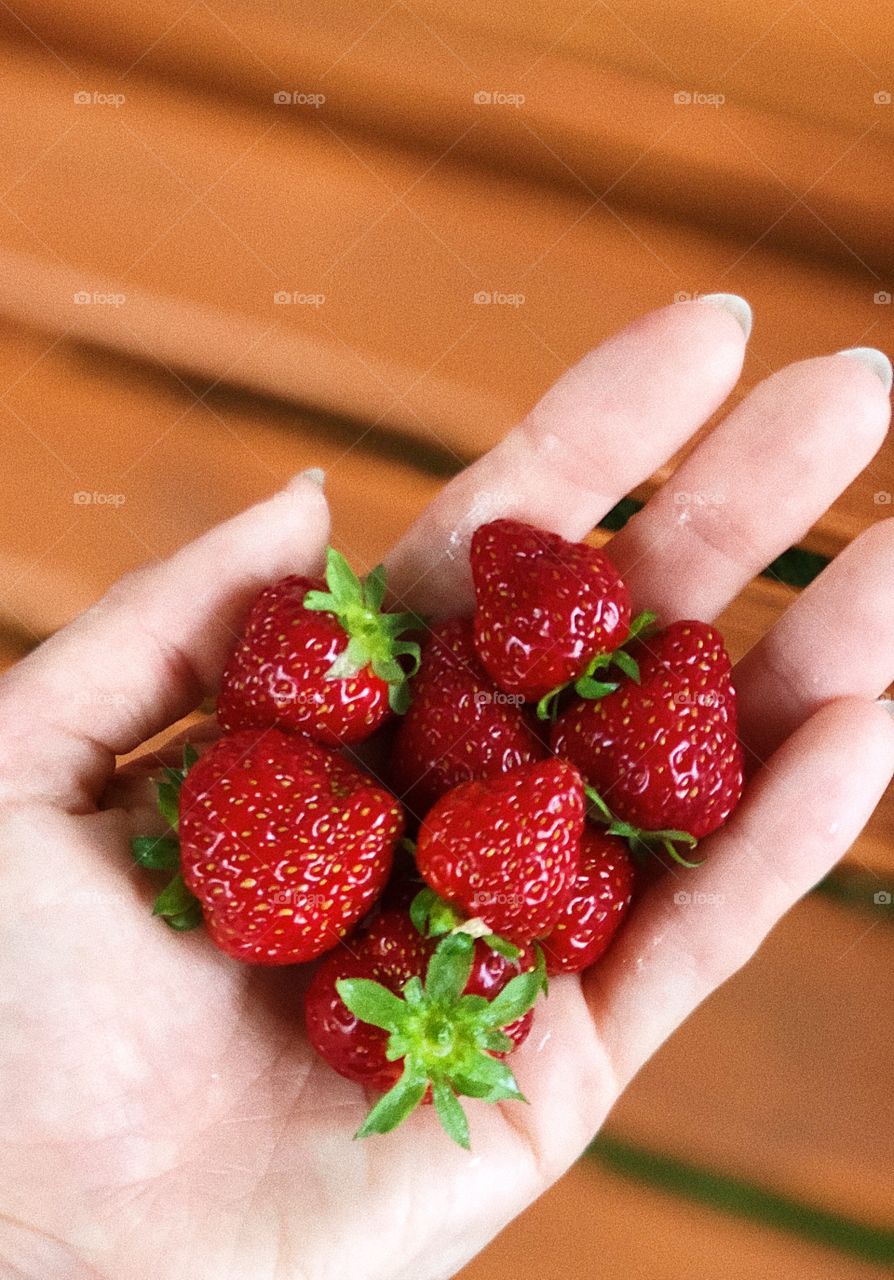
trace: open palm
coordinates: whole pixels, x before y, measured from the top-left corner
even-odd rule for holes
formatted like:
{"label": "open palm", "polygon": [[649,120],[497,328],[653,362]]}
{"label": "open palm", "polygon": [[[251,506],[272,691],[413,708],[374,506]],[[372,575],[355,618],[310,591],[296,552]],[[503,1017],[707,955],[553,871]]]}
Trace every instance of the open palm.
{"label": "open palm", "polygon": [[[704,864],[680,881],[671,872],[654,882],[605,960],[587,976],[556,980],[513,1067],[529,1103],[470,1104],[472,1155],[451,1145],[426,1107],[388,1137],[351,1141],[370,1100],[314,1058],[302,1034],[302,970],[244,968],[215,951],[203,931],[177,936],[148,915],[152,889],[128,862],[127,841],[152,822],[146,779],[158,757],[115,775],[115,760],[196,706],[214,687],[248,601],[263,582],[316,567],[329,532],[325,498],[313,479],[299,477],[282,493],[208,534],[168,561],[133,574],[0,681],[0,889],[3,941],[0,963],[0,1262],[5,1276],[123,1280],[445,1280],[577,1158],[632,1075],[697,1004],[745,961],[785,910],[827,871],[857,836],[894,771],[894,721],[875,702],[894,674],[893,522],[878,523],[842,554],[737,667],[742,731],[754,777],[729,826],[701,846]],[[493,452],[450,483],[390,557],[391,581],[398,599],[436,615],[470,608],[467,543],[477,524],[507,513],[578,539],[622,496],[676,452],[725,399],[738,377],[745,343],[741,327],[723,307],[692,302],[651,313],[585,357]],[[612,556],[631,587],[635,604],[674,617],[712,618],[763,567],[810,526],[872,456],[886,432],[889,407],[882,380],[861,360],[834,356],[793,365],[761,383],[690,455],[673,479],[612,542]],[[702,892],[721,906],[700,911]]]}

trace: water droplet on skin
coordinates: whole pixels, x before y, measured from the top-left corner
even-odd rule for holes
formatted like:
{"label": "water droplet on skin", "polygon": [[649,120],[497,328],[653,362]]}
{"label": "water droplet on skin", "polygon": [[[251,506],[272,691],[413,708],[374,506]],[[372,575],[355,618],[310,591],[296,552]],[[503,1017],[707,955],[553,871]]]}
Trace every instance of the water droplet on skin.
{"label": "water droplet on skin", "polygon": [[447,540],[448,554],[461,553],[468,557],[468,546],[472,535],[479,526],[497,518],[507,515],[507,496],[504,492],[484,490],[476,493],[468,509],[448,535]]}
{"label": "water droplet on skin", "polygon": [[446,559],[453,561],[459,560],[461,556],[467,553],[460,535],[459,531],[453,530],[449,534],[446,540],[443,553]]}

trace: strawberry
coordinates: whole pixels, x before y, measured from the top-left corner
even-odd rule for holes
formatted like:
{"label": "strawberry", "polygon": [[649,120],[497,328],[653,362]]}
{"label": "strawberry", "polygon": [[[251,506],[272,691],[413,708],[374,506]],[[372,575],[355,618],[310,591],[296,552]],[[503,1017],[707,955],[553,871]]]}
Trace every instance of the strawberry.
{"label": "strawberry", "polygon": [[423,647],[420,667],[412,682],[412,704],[399,723],[391,759],[391,776],[395,789],[410,812],[422,816],[438,798],[461,782],[491,777],[546,756],[546,748],[537,737],[527,711],[521,705],[521,697],[499,690],[481,670],[474,648],[471,621],[458,618],[435,625]]}
{"label": "strawberry", "polygon": [[308,1036],[314,1049],[339,1075],[382,1092],[389,1090],[402,1074],[402,1062],[387,1060],[385,1053],[388,1038],[385,1031],[355,1017],[344,1004],[336,988],[336,981],[349,978],[365,978],[378,982],[397,995],[412,977],[423,975],[435,945],[418,932],[405,912],[389,910],[379,915],[368,929],[352,936],[349,946],[331,951],[319,965],[305,996],[305,1013]]}
{"label": "strawberry", "polygon": [[[310,960],[336,945],[366,913],[385,887],[404,822],[398,802],[372,779],[336,753],[303,737],[270,731],[245,731],[220,738],[188,771],[179,786],[179,818],[171,812],[172,792],[165,792],[161,808],[179,831],[179,871],[156,904],[156,912],[187,928],[197,898],[213,941],[229,955],[250,963],[280,965]],[[149,840],[135,842],[134,853],[144,865],[177,865],[147,862]]]}
{"label": "strawberry", "polygon": [[422,876],[435,893],[469,917],[483,920],[491,931],[520,944],[548,933],[559,919],[562,901],[577,875],[584,815],[583,787],[577,770],[561,760],[533,763],[491,779],[461,784],[435,803],[421,825],[416,850],[417,865]]}
{"label": "strawberry", "polygon": [[[409,908],[410,919],[419,933],[430,939],[437,939],[448,933],[462,933],[476,939],[476,962],[466,993],[491,996],[505,984],[508,968],[525,971],[540,963],[540,953],[536,944],[526,943],[517,945],[491,931],[481,918],[469,919],[448,902],[440,898],[416,873],[405,877],[399,889],[402,906]],[[520,1043],[529,1028],[522,1019]],[[515,1038],[516,1027],[507,1028],[507,1034]],[[412,847],[409,841],[403,841],[405,846]]]}
{"label": "strawberry", "polygon": [[540,941],[549,975],[578,972],[591,966],[607,949],[631,905],[634,882],[634,867],[625,843],[619,838],[586,826],[582,837],[580,870],[563,904],[561,916],[549,935]]}
{"label": "strawberry", "polygon": [[254,601],[241,637],[224,671],[218,701],[218,721],[226,731],[274,726],[306,734],[327,745],[356,742],[369,737],[392,711],[402,712],[408,704],[407,674],[399,659],[405,656],[418,663],[419,645],[399,638],[403,632],[423,625],[414,614],[381,612],[385,589],[385,569],[380,565],[361,582],[337,551],[328,548],[326,580],[291,575],[264,589]]}
{"label": "strawberry", "polygon": [[629,592],[605,553],[583,543],[570,543],[559,536],[511,519],[500,519],[481,526],[473,535],[470,557],[476,597],[475,646],[485,672],[504,690],[536,702],[584,674],[592,661],[617,649],[627,637],[631,619]]}
{"label": "strawberry", "polygon": [[576,700],[557,720],[550,738],[556,754],[574,763],[598,794],[599,807],[615,821],[608,829],[635,840],[645,834],[691,843],[717,829],[736,807],[743,787],[743,755],[736,733],[735,693],[730,678],[730,661],[718,631],[702,622],[680,621],[637,645],[640,683],[627,682],[598,701]]}
{"label": "strawberry", "polygon": [[433,1101],[445,1129],[460,1145],[469,1146],[468,1126],[457,1093],[493,1101],[521,1096],[511,1072],[501,1060],[523,1041],[531,1022],[531,1008],[544,982],[529,950],[511,962],[465,934],[452,934],[437,943],[420,935],[404,911],[387,910],[352,938],[350,947],[331,952],[319,966],[305,997],[306,1028],[312,1046],[340,1075],[386,1094],[373,1108],[357,1135],[390,1131],[418,1104]]}

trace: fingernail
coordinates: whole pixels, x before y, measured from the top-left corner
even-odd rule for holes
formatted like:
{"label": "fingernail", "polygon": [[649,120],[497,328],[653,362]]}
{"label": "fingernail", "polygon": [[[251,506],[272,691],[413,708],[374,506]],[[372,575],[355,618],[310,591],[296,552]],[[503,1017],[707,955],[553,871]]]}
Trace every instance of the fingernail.
{"label": "fingernail", "polygon": [[316,484],[322,489],[326,478],[326,473],[324,469],[317,467],[311,467],[301,472],[300,476],[309,480]]}
{"label": "fingernail", "polygon": [[887,712],[894,718],[894,699],[886,696],[883,696],[876,700],[880,705],[884,707]]}
{"label": "fingernail", "polygon": [[891,390],[894,379],[894,373],[890,359],[880,350],[867,347],[856,348],[843,350],[837,353],[859,361],[864,364],[876,374],[887,391]]}
{"label": "fingernail", "polygon": [[699,296],[698,301],[722,308],[727,311],[736,319],[743,331],[746,341],[749,337],[752,329],[753,321],[752,309],[747,301],[739,295],[720,293]]}

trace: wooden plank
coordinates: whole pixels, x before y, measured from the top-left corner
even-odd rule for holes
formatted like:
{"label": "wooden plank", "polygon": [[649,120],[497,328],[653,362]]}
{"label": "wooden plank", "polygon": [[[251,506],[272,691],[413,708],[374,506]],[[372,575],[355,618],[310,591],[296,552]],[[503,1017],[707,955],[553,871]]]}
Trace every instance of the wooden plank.
{"label": "wooden plank", "polygon": [[[302,112],[322,126],[387,135],[413,146],[514,171],[620,204],[661,209],[666,216],[736,231],[752,240],[772,227],[774,241],[839,259],[891,263],[894,235],[886,218],[894,113],[873,99],[884,86],[883,68],[870,72],[877,20],[866,5],[853,8],[848,41],[835,33],[842,25],[839,11],[781,14],[767,1],[746,10],[700,6],[681,15],[654,1],[623,17],[605,4],[582,13],[572,0],[553,9],[525,2],[505,11],[428,0],[411,8],[354,0],[334,14],[328,0],[303,5],[301,39],[295,40],[292,14],[241,0],[183,10],[176,0],[165,0],[148,10],[127,0],[108,5],[99,0],[24,0],[0,20],[27,41],[22,19],[50,47],[96,52],[127,83],[132,66],[215,92],[237,90],[260,109],[272,112],[274,91],[295,87],[325,95],[325,102]],[[680,93],[723,94],[720,106],[676,101]],[[480,92],[522,95],[519,105],[475,101]],[[799,67],[799,77],[771,74],[768,61]],[[761,56],[747,56],[756,39]]]}
{"label": "wooden plank", "polygon": [[[0,258],[7,276],[0,308],[18,320],[154,358],[207,379],[238,383],[422,441],[455,462],[483,451],[570,364],[599,338],[649,306],[709,285],[742,291],[754,302],[758,317],[743,388],[792,357],[890,339],[888,308],[875,305],[873,279],[859,266],[853,274],[785,257],[769,248],[634,212],[622,217],[567,193],[552,192],[505,175],[487,176],[359,139],[345,140],[291,118],[288,125],[236,104],[220,105],[150,81],[127,77],[131,93],[122,109],[74,106],[67,71],[16,46],[0,52],[9,107],[0,123],[2,177],[10,189],[0,211]],[[886,512],[872,494],[894,491],[890,444],[807,542],[827,551]],[[476,305],[472,298],[481,289],[525,296],[523,305]],[[279,288],[326,296],[322,306],[273,303]],[[122,306],[74,304],[75,293],[124,294]],[[106,84],[108,69],[84,68],[85,83]],[[791,298],[798,298],[799,324],[790,324]]]}
{"label": "wooden plank", "polygon": [[868,904],[864,913],[813,896],[805,900],[781,923],[748,966],[707,1001],[634,1080],[610,1118],[609,1130],[632,1142],[766,1186],[786,1196],[883,1227],[891,1225],[890,1135],[894,1112],[890,1089],[891,1021],[883,1013],[889,1002],[889,978],[894,960],[894,917],[890,906]]}
{"label": "wooden plank", "polygon": [[148,559],[163,556],[205,528],[274,491],[295,472],[310,466],[326,467],[337,542],[361,568],[369,568],[436,491],[438,479],[356,445],[357,433],[296,410],[264,413],[223,397],[201,401],[173,375],[109,362],[96,353],[59,345],[49,352],[47,337],[0,332],[0,442],[5,458],[5,500],[0,513],[0,611],[9,628],[40,639],[85,607],[124,571]]}
{"label": "wooden plank", "polygon": [[12,634],[0,630],[0,672],[5,670],[26,655],[30,646],[21,639]]}
{"label": "wooden plank", "polygon": [[755,1277],[785,1277],[789,1280],[828,1280],[830,1274],[841,1280],[868,1280],[879,1275],[877,1267],[757,1224],[740,1221],[640,1185],[601,1169],[595,1161],[581,1161],[552,1189],[505,1230],[499,1238],[458,1274],[456,1280],[492,1280],[496,1277],[537,1276],[539,1280],[685,1280],[751,1280]]}
{"label": "wooden plank", "polygon": [[[822,119],[859,132],[878,85],[887,83],[879,49],[884,30],[877,11],[864,3],[844,11],[831,0],[816,0],[809,13],[781,11],[769,0],[746,7],[695,0],[681,13],[669,10],[658,0],[640,0],[635,11],[581,10],[574,0],[560,0],[546,8],[528,0],[510,6],[419,0],[397,12],[375,0],[347,0],[338,6],[310,0],[302,7],[300,32],[291,14],[276,3],[218,0],[212,13],[179,9],[175,0],[159,0],[149,9],[130,0],[81,0],[19,0],[3,17],[3,28],[24,41],[44,39],[60,57],[91,48],[125,70],[135,64],[218,87],[298,86],[313,90],[339,66],[364,55],[371,61],[381,36],[396,56],[405,32],[415,31],[439,71],[448,67],[463,90],[469,73],[482,85],[511,92],[523,76],[528,89],[551,56],[590,68],[609,67],[672,89],[724,90],[728,102],[741,102],[789,116],[799,125]],[[891,114],[879,110],[877,131],[888,138],[894,131]],[[432,70],[425,64],[408,67],[421,82]],[[490,83],[485,76],[495,69],[507,77]],[[406,105],[424,114],[426,102]],[[431,115],[442,105],[437,99],[429,104]]]}

